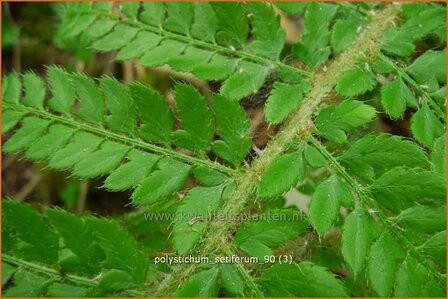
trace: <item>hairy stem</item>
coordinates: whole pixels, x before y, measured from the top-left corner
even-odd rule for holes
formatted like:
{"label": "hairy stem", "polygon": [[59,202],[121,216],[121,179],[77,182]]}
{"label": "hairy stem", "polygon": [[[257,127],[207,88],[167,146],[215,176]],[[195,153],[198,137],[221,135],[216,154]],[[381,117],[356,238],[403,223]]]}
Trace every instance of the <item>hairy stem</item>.
{"label": "hairy stem", "polygon": [[[245,207],[255,196],[255,190],[260,176],[268,165],[285,151],[297,135],[307,131],[309,127],[314,114],[318,112],[325,99],[332,91],[342,74],[356,64],[359,58],[376,56],[379,52],[381,39],[385,30],[396,20],[400,10],[398,5],[388,5],[384,10],[373,18],[371,23],[353,44],[330,64],[327,69],[317,73],[313,76],[312,83],[313,88],[298,110],[290,116],[268,145],[253,162],[249,169],[236,177],[237,187],[234,193],[221,209],[220,213],[227,215],[236,215],[244,211]],[[231,230],[236,228],[237,223],[216,220],[212,221],[204,237],[196,247],[194,254],[198,256],[207,256],[211,254],[219,254],[231,240]],[[183,283],[196,271],[197,265],[176,265],[169,280],[162,283],[160,294],[169,295]]]}
{"label": "hairy stem", "polygon": [[109,131],[104,128],[102,128],[83,123],[78,122],[73,119],[65,118],[48,112],[44,110],[40,110],[32,107],[28,107],[23,105],[10,103],[3,101],[2,105],[3,109],[9,109],[37,116],[41,118],[60,123],[68,126],[74,128],[100,136],[116,142],[134,146],[138,148],[164,156],[176,159],[192,165],[203,165],[208,167],[230,175],[235,175],[238,171],[220,164],[211,162],[211,161],[190,156],[165,148],[154,145],[132,137],[132,138]]}
{"label": "hairy stem", "polygon": [[436,114],[440,119],[446,122],[446,116],[444,111],[440,107],[434,99],[413,79],[407,74],[407,72],[396,64],[390,59],[383,54],[379,54],[379,58],[384,62],[394,69],[404,80],[406,82],[420,95]]}
{"label": "hairy stem", "polygon": [[[361,201],[369,208],[374,210],[376,215],[382,224],[393,236],[401,245],[405,252],[410,252],[427,270],[438,282],[443,289],[445,286],[445,280],[435,268],[430,264],[427,261],[418,251],[414,245],[400,232],[395,229],[394,225],[385,214],[382,207],[370,196],[366,192],[362,186],[352,177],[348,173],[332,154],[326,150],[325,146],[311,134],[308,134],[307,138],[314,146],[330,163],[334,168],[347,182],[358,196]],[[375,220],[375,219],[371,213],[368,214]]]}

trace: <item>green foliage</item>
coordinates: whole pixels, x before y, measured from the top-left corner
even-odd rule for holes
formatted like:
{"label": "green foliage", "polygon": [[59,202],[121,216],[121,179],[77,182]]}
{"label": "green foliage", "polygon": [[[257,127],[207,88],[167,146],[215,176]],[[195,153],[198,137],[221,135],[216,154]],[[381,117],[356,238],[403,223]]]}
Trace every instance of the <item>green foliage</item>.
{"label": "green foliage", "polygon": [[317,117],[315,123],[319,134],[331,141],[338,143],[343,143],[347,142],[347,137],[345,132],[349,132],[354,130],[359,127],[360,127],[373,120],[376,115],[374,108],[359,101],[351,100],[346,100],[337,105],[333,105],[323,109],[321,111]]}
{"label": "green foliage", "polygon": [[282,155],[272,162],[265,170],[258,184],[258,195],[262,197],[272,197],[280,195],[287,191],[297,184],[300,179],[304,177],[304,172],[303,149],[299,149],[299,150]]}
{"label": "green foliage", "polygon": [[[59,29],[58,36],[63,39],[77,38],[88,41],[89,46],[98,51],[118,51],[116,59],[121,60],[138,59],[143,66],[159,66],[167,64],[177,71],[190,72],[202,80],[225,80],[221,90],[222,94],[234,100],[238,100],[255,92],[261,88],[270,70],[275,66],[283,65],[278,60],[284,45],[285,33],[280,24],[280,19],[270,4],[262,3],[172,3],[150,4],[134,4],[130,14],[126,5],[120,7],[125,15],[119,22],[113,14],[108,14],[96,5],[86,5],[81,12],[75,4],[67,5],[67,14]],[[303,72],[296,70],[299,75]]]}
{"label": "green foliage", "polygon": [[375,87],[376,83],[374,75],[371,70],[368,64],[360,64],[355,67],[343,73],[336,86],[336,90],[339,95],[347,97],[352,97],[357,96],[371,90]]}
{"label": "green foliage", "polygon": [[311,224],[314,226],[319,234],[324,234],[332,227],[339,213],[340,205],[343,203],[349,203],[349,205],[353,205],[353,197],[349,190],[341,179],[337,175],[333,175],[317,186],[312,198],[310,205],[309,215]]}
{"label": "green foliage", "polygon": [[355,276],[359,275],[362,269],[369,251],[372,235],[368,228],[370,224],[367,213],[362,207],[358,207],[350,213],[346,218],[343,225],[342,244],[342,252],[345,259],[352,269]]}
{"label": "green foliage", "polygon": [[416,202],[423,202],[427,201],[431,202],[435,201],[441,203],[446,196],[445,181],[439,176],[429,171],[417,169],[411,169],[403,167],[397,167],[388,171],[376,180],[371,187],[372,194],[382,205],[391,210],[397,210],[409,207]]}
{"label": "green foliage", "polygon": [[235,236],[234,241],[238,248],[250,256],[258,257],[260,262],[264,260],[264,256],[272,255],[271,248],[279,245],[303,233],[307,226],[307,222],[302,219],[303,217],[300,213],[291,209],[284,209],[282,210],[269,210],[263,214],[255,216],[253,219],[250,219],[240,226]]}
{"label": "green foliage", "polygon": [[381,89],[381,101],[384,108],[387,114],[394,118],[398,118],[402,116],[406,109],[406,106],[412,103],[416,102],[415,98],[410,90],[402,80],[399,78],[394,80],[383,85]]}
{"label": "green foliage", "polygon": [[394,283],[394,279],[400,263],[404,258],[404,254],[398,243],[387,234],[382,234],[372,246],[368,257],[367,274],[373,289],[380,297],[388,297],[392,292]]}
{"label": "green foliage", "polygon": [[331,51],[329,44],[331,35],[328,28],[331,21],[336,13],[338,7],[336,5],[327,3],[310,3],[307,7],[305,15],[305,28],[301,40],[294,48],[294,53],[298,59],[302,61],[307,65],[313,68],[318,66],[328,59]]}
{"label": "green foliage", "polygon": [[294,85],[276,82],[273,87],[272,91],[267,100],[265,108],[265,116],[268,121],[275,124],[279,123],[285,119],[289,114],[293,112],[300,103],[302,99],[302,85]]}
{"label": "green foliage", "polygon": [[[73,71],[74,67],[46,66],[46,81],[33,71],[21,74],[5,71],[2,84],[2,117],[3,151],[72,175],[74,186],[69,205],[65,195],[49,203],[74,208],[79,189],[79,179],[91,180],[107,192],[122,191],[130,196],[131,213],[112,215],[113,220],[90,215],[74,215],[62,209],[36,205],[37,210],[17,200],[4,199],[2,221],[2,294],[6,297],[143,297],[164,296],[195,297],[446,297],[446,244],[446,115],[445,7],[437,3],[389,4],[385,3],[255,2],[121,2],[74,2],[55,5],[59,27],[53,39],[57,46],[73,53],[76,62],[97,59],[94,52],[110,52],[118,67],[112,71],[117,76],[122,67],[138,67],[138,80],[122,83],[112,76],[94,77]],[[173,258],[179,255],[209,258],[201,264],[155,262],[157,257]],[[257,257],[260,263],[220,263],[216,258]],[[291,24],[303,19],[299,40],[294,42]],[[167,72],[168,85],[158,81],[158,74]],[[88,72],[102,72],[92,66]]]}
{"label": "green foliage", "polygon": [[411,122],[411,129],[415,139],[424,145],[431,148],[433,147],[434,139],[438,137],[444,133],[444,128],[442,124],[436,116],[427,105],[417,111],[412,117]]}
{"label": "green foliage", "polygon": [[357,141],[341,155],[341,162],[347,166],[351,171],[360,177],[367,180],[373,180],[377,174],[381,174],[385,171],[391,168],[401,166],[418,166],[426,168],[428,163],[427,158],[422,148],[411,141],[398,136],[386,134],[368,135],[363,137]]}
{"label": "green foliage", "polygon": [[[48,218],[42,216],[30,206],[13,200],[4,200],[2,221],[9,224],[13,233],[17,236],[16,243],[3,253],[8,255],[3,262],[9,272],[9,276],[13,278],[13,286],[6,291],[5,296],[10,297],[32,297],[56,295],[73,296],[77,295],[84,296],[98,292],[106,295],[144,286],[149,268],[149,261],[136,241],[131,238],[126,230],[113,221],[101,218],[87,217],[79,217],[59,209],[47,209]],[[59,283],[51,278],[58,275],[58,271],[51,268],[60,268],[67,272],[69,276],[83,274],[85,278],[78,276],[78,280],[83,281],[82,287]],[[93,277],[106,270],[105,275],[97,282],[89,277]],[[36,268],[29,266],[29,261],[38,261],[42,266]],[[46,269],[41,275],[33,272],[38,269]],[[23,264],[23,268],[14,269]]]}
{"label": "green foliage", "polygon": [[[176,218],[174,222],[173,233],[173,244],[177,252],[183,255],[193,248],[193,247],[199,240],[206,230],[210,215],[217,211],[223,194],[224,186],[218,185],[219,186],[207,187],[198,187],[191,189],[182,201],[182,203],[177,210]],[[205,206],[203,202],[206,197],[207,203]]]}
{"label": "green foliage", "polygon": [[325,268],[315,265],[309,262],[303,262],[297,265],[281,264],[275,265],[266,270],[259,279],[260,283],[263,287],[267,296],[276,297],[347,297],[346,291],[338,279],[332,274],[325,270]]}

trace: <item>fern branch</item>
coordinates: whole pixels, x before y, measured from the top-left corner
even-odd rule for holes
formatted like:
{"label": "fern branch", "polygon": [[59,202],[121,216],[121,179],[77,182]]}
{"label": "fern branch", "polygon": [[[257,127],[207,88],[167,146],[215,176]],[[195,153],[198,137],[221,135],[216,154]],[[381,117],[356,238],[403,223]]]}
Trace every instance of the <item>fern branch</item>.
{"label": "fern branch", "polygon": [[[360,36],[348,50],[344,52],[330,65],[326,71],[316,74],[313,78],[312,84],[313,88],[298,110],[288,118],[279,132],[254,161],[250,169],[236,177],[237,188],[230,198],[223,206],[220,212],[225,215],[236,215],[244,211],[245,205],[254,198],[255,188],[264,169],[274,160],[284,152],[295,138],[298,132],[304,132],[308,131],[312,117],[319,109],[326,98],[332,91],[342,74],[353,66],[360,57],[369,56],[374,56],[379,52],[380,42],[384,32],[396,19],[401,7],[397,5],[388,5],[381,13],[374,17],[370,26]],[[212,222],[205,236],[195,252],[196,256],[207,256],[225,248],[228,241],[228,233],[236,224],[232,222],[221,222],[216,220]],[[191,275],[196,271],[196,265],[186,266],[178,265],[173,271],[171,279],[166,285],[162,286],[161,293],[170,294]]]}
{"label": "fern branch", "polygon": [[[141,23],[129,18],[123,18],[116,15],[115,14],[102,11],[95,11],[94,13],[98,16],[117,20],[130,26],[151,32],[161,36],[180,41],[188,45],[191,45],[205,49],[211,50],[229,56],[237,57],[268,66],[273,66],[295,72],[306,77],[311,77],[312,73],[286,64],[280,61],[270,59],[242,51],[230,49],[219,45],[215,43],[210,43],[199,40],[192,37],[171,32],[155,26]],[[92,12],[80,11],[73,11],[77,14],[81,15],[90,13]]]}
{"label": "fern branch", "polygon": [[43,110],[18,104],[9,103],[3,100],[3,109],[10,109],[21,113],[34,115],[44,119],[60,123],[82,131],[89,132],[99,136],[125,144],[134,146],[141,149],[167,157],[173,158],[187,163],[193,165],[202,165],[230,175],[235,175],[238,171],[223,165],[183,154],[166,148],[159,147],[135,138],[132,138],[109,131],[104,128],[96,127],[85,123],[81,123],[74,120],[56,115]]}
{"label": "fern branch", "polygon": [[[320,141],[311,134],[307,134],[307,138],[330,163],[333,167],[347,182],[365,205],[371,209],[373,209],[384,227],[390,232],[401,245],[405,251],[410,252],[428,271],[432,275],[437,279],[441,287],[445,287],[445,280],[435,268],[430,264],[426,260],[418,251],[414,245],[401,233],[395,229],[394,225],[388,218],[379,204],[367,194],[362,185],[357,182],[344,168],[330,152],[322,145]],[[368,214],[373,218],[372,214]]]}
{"label": "fern branch", "polygon": [[[3,253],[2,256],[2,261],[11,265],[29,270],[35,273],[43,276],[48,277],[56,281],[64,282],[83,287],[89,287],[89,288],[98,286],[95,280],[80,276],[71,274],[62,274],[54,269],[37,264],[33,263],[20,259],[14,257]],[[124,291],[123,290],[123,294],[131,297],[138,297],[143,298],[149,296],[146,293],[134,290],[128,290]]]}
{"label": "fern branch", "polygon": [[381,52],[378,56],[381,60],[394,69],[408,84],[412,86],[415,91],[419,94],[432,109],[437,115],[440,119],[446,122],[446,116],[444,111],[440,107],[434,99],[419,85],[415,80],[410,77],[404,69],[400,67],[390,59]]}

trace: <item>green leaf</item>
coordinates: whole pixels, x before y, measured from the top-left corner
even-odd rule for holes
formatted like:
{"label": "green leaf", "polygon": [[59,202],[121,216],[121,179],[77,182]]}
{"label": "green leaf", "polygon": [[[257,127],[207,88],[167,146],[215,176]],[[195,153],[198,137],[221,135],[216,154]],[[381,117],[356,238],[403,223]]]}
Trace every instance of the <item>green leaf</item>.
{"label": "green leaf", "polygon": [[74,286],[69,284],[59,283],[53,283],[48,287],[46,292],[46,296],[50,297],[61,298],[71,298],[69,297],[76,298],[87,297],[88,295],[88,290],[85,288]]}
{"label": "green leaf", "polygon": [[191,166],[182,163],[168,158],[161,159],[157,165],[158,169],[152,172],[147,178],[142,181],[132,194],[132,203],[138,205],[148,205],[162,200],[180,190],[184,185],[188,176]]}
{"label": "green leaf", "polygon": [[428,50],[423,54],[416,59],[412,64],[407,67],[407,70],[410,74],[418,83],[426,85],[426,86],[430,91],[434,91],[438,89],[439,83],[443,84],[446,83],[446,50],[438,51]]}
{"label": "green leaf", "polygon": [[49,164],[50,167],[56,169],[67,169],[72,167],[90,153],[97,149],[103,140],[97,136],[87,133],[81,131],[74,134],[73,139],[63,148],[57,151],[51,158]]}
{"label": "green leaf", "polygon": [[271,5],[266,3],[261,3],[249,2],[245,4],[250,15],[250,19],[252,27],[252,35],[254,39],[252,43],[250,43],[249,48],[253,53],[274,59],[278,59],[285,42],[285,32],[280,25],[280,19]]}
{"label": "green leaf", "polygon": [[136,18],[138,14],[140,6],[140,3],[136,2],[124,2],[120,3],[120,10],[125,14],[131,17]]}
{"label": "green leaf", "polygon": [[434,279],[432,275],[429,274],[426,268],[422,265],[412,256],[408,255],[400,267],[396,275],[394,296],[403,298],[406,297],[419,297],[426,298],[445,297],[445,293]]}
{"label": "green leaf", "polygon": [[216,15],[218,28],[217,30],[216,37],[217,42],[225,46],[241,49],[246,42],[249,31],[249,26],[247,17],[243,11],[240,3],[220,2],[210,2],[211,5]]}
{"label": "green leaf", "polygon": [[132,135],[134,135],[137,123],[134,103],[127,90],[115,79],[111,77],[103,77],[100,81],[100,85],[110,114],[106,118],[106,122],[109,128],[118,131]]}
{"label": "green leaf", "polygon": [[217,28],[217,21],[215,13],[210,3],[204,2],[193,2],[194,17],[194,21],[191,28],[191,35],[194,37],[204,41],[213,42],[215,41],[215,35]]}
{"label": "green leaf", "polygon": [[320,184],[316,189],[310,202],[309,213],[310,223],[316,228],[317,232],[321,235],[329,231],[333,225],[339,213],[340,205],[343,202],[354,202],[353,196],[345,184],[338,176],[334,174]]}
{"label": "green leaf", "polygon": [[317,149],[309,145],[306,145],[304,151],[304,157],[307,163],[312,167],[317,168],[325,166],[327,163],[327,161]]}
{"label": "green leaf", "polygon": [[374,108],[359,101],[351,100],[345,100],[337,105],[333,105],[326,108],[322,109],[317,117],[315,122],[318,132],[327,139],[336,143],[343,143],[347,142],[346,132],[350,132],[372,121],[376,116],[376,112]]}
{"label": "green leaf", "polygon": [[144,23],[149,25],[153,25],[158,27],[161,28],[166,14],[166,8],[165,3],[161,2],[143,2],[142,5],[143,10],[142,11],[139,16],[140,20]]}
{"label": "green leaf", "polygon": [[182,72],[192,72],[196,68],[201,65],[207,64],[209,60],[213,54],[211,52],[194,47],[188,46],[179,54],[169,58],[166,62],[169,65],[175,70]]}
{"label": "green leaf", "polygon": [[2,262],[1,268],[2,278],[2,287],[4,287],[6,283],[7,283],[17,270],[18,269],[6,263]]}
{"label": "green leaf", "polygon": [[381,89],[381,102],[387,114],[394,118],[398,118],[402,116],[406,109],[407,103],[413,103],[417,101],[414,96],[408,87],[400,78],[394,80],[383,85]]}
{"label": "green leaf", "polygon": [[16,73],[11,73],[11,74],[4,76],[2,82],[2,98],[5,102],[14,103],[18,103],[20,99],[21,91],[21,83],[19,77]]}
{"label": "green leaf", "polygon": [[18,112],[14,110],[7,110],[3,107],[2,116],[2,134],[4,134],[8,132],[16,126],[17,124],[22,118],[24,114],[22,112]]}
{"label": "green leaf", "polygon": [[303,219],[303,215],[299,212],[293,209],[277,209],[275,210],[270,210],[261,215],[257,215],[245,222],[239,227],[233,240],[236,246],[250,256],[254,256],[258,257],[260,261],[263,261],[265,255],[271,255],[272,253],[271,248],[278,246],[289,240],[293,239],[304,232],[308,225],[308,223]]}
{"label": "green leaf", "polygon": [[98,282],[98,286],[103,289],[110,291],[121,291],[130,289],[135,287],[138,285],[134,281],[132,276],[131,276],[126,272],[116,269],[112,269],[105,273]]}
{"label": "green leaf", "polygon": [[232,265],[226,264],[219,264],[219,271],[221,276],[221,280],[222,286],[225,292],[226,296],[231,297],[244,297],[244,283],[240,276],[236,271]]}
{"label": "green leaf", "polygon": [[193,169],[193,173],[195,178],[201,185],[206,186],[216,186],[223,183],[229,179],[226,175],[220,172],[210,168],[206,166],[197,166]]}
{"label": "green leaf", "polygon": [[402,57],[406,57],[411,55],[414,51],[415,47],[413,43],[413,37],[411,31],[403,30],[400,28],[391,28],[385,32],[382,42],[381,48],[385,51],[392,54]]}
{"label": "green leaf", "polygon": [[357,141],[347,150],[342,154],[341,159],[342,163],[348,166],[348,168],[361,178],[368,180],[373,180],[376,174],[380,174],[394,167],[401,166],[407,166],[414,167],[419,166],[425,169],[428,164],[428,160],[424,151],[416,144],[409,140],[404,139],[403,137],[386,134],[378,135],[366,135]]}
{"label": "green leaf", "polygon": [[297,84],[293,85],[288,84],[279,82],[275,82],[266,103],[264,112],[267,121],[276,124],[282,122],[287,116],[295,110],[302,100],[302,86]]}
{"label": "green leaf", "polygon": [[404,254],[400,246],[393,238],[386,234],[382,234],[371,247],[368,259],[368,270],[367,275],[372,289],[381,297],[388,297],[391,295],[394,284],[396,273],[399,267],[400,262],[404,259]]}
{"label": "green leaf", "polygon": [[342,240],[342,253],[345,259],[353,271],[354,275],[358,276],[361,272],[365,263],[369,250],[371,244],[372,238],[367,228],[369,227],[368,214],[362,207],[358,206],[355,210],[350,213],[345,219],[343,227]]}
{"label": "green leaf", "polygon": [[194,64],[190,71],[194,75],[200,79],[204,80],[215,81],[223,80],[227,78],[234,73],[237,67],[238,60],[229,58],[223,55],[215,54],[210,60],[202,63],[198,63]]}
{"label": "green leaf", "polygon": [[295,56],[309,66],[314,68],[326,61],[330,54],[330,49],[329,45],[330,39],[329,25],[336,13],[338,7],[336,5],[328,3],[319,3],[315,2],[313,3],[309,3],[305,14],[304,29],[301,40],[299,43],[294,46],[293,51]]}
{"label": "green leaf", "polygon": [[178,83],[175,87],[175,99],[177,111],[181,126],[184,129],[173,132],[173,139],[176,145],[200,153],[205,151],[211,142],[214,132],[214,127],[212,123],[212,113],[208,106],[206,101],[199,91],[190,85]]}
{"label": "green leaf", "polygon": [[384,36],[382,48],[388,52],[403,57],[409,56],[413,53],[415,48],[414,43],[419,40],[427,36],[431,33],[437,33],[436,30],[445,27],[445,8],[423,9],[420,7],[412,13],[412,17],[408,14],[408,20],[399,28],[394,28],[387,31]]}
{"label": "green leaf", "polygon": [[87,30],[81,34],[81,36],[86,42],[91,43],[92,43],[96,41],[111,31],[114,26],[118,23],[116,20],[100,19],[96,19],[89,28],[89,30]]}
{"label": "green leaf", "polygon": [[48,159],[57,151],[67,144],[67,143],[75,132],[75,129],[60,125],[52,125],[48,130],[48,132],[32,144],[28,149],[25,156],[27,159],[34,160],[38,161]]}
{"label": "green leaf", "polygon": [[424,106],[417,111],[411,118],[411,129],[412,133],[416,140],[427,147],[432,148],[436,138],[444,134],[444,128],[442,124],[428,106]]}
{"label": "green leaf", "polygon": [[144,179],[148,176],[160,158],[158,156],[147,153],[134,149],[132,149],[127,156],[127,162],[123,164],[113,171],[107,178],[104,183],[104,187],[112,191],[117,191],[124,190],[132,188],[136,186]]}
{"label": "green leaf", "polygon": [[82,120],[96,124],[101,124],[103,119],[104,111],[104,101],[103,96],[92,79],[86,75],[81,74],[73,75],[73,82],[80,104],[79,111],[78,109],[77,116]]}
{"label": "green leaf", "polygon": [[169,137],[173,128],[174,122],[173,114],[164,98],[160,94],[149,87],[139,84],[132,84],[130,87],[130,92],[136,104],[140,117],[143,122],[140,128],[140,132],[143,138],[152,142],[159,142],[165,144],[169,144]]}
{"label": "green leaf", "polygon": [[50,124],[49,121],[33,117],[26,117],[22,123],[22,127],[18,129],[12,137],[7,140],[4,144],[2,148],[3,152],[8,153],[18,152],[26,149],[30,147],[47,129]]}
{"label": "green leaf", "polygon": [[217,125],[217,129],[220,140],[214,141],[212,144],[212,151],[218,156],[236,166],[240,164],[244,159],[248,153],[251,147],[250,128],[250,121],[244,109],[236,102],[231,101],[225,97],[217,95],[214,98],[214,109]]}
{"label": "green leaf", "polygon": [[332,30],[331,43],[333,49],[336,53],[340,53],[347,48],[355,41],[361,31],[362,31],[366,24],[366,21],[362,19],[352,19],[348,20],[340,20],[336,21],[334,25]]}
{"label": "green leaf", "polygon": [[145,54],[140,60],[141,65],[149,67],[153,67],[160,66],[167,64],[170,59],[180,56],[185,46],[184,44],[175,40],[165,39],[153,49]]}
{"label": "green leaf", "polygon": [[83,219],[61,209],[48,209],[47,212],[48,218],[63,240],[66,247],[78,257],[78,260],[82,266],[82,273],[94,274],[99,272],[100,264],[104,259],[104,255],[98,246],[97,239],[93,234],[94,228],[88,225],[88,223]]}
{"label": "green leaf", "polygon": [[[104,141],[106,142],[102,143],[99,149],[93,152],[87,153],[75,166],[73,172],[74,175],[79,177],[86,178],[92,178],[108,174],[120,165],[127,153],[130,149],[130,147],[117,143],[109,141]],[[93,164],[96,167],[92,167]]]}
{"label": "green leaf", "polygon": [[199,272],[191,276],[187,282],[183,286],[176,294],[177,297],[192,297],[209,298],[218,296],[218,267],[213,267],[211,269]]}
{"label": "green leaf", "polygon": [[43,277],[27,271],[21,269],[16,272],[14,276],[14,285],[6,290],[2,295],[6,297],[20,298],[29,297],[43,297],[45,289],[48,284],[52,281],[48,278]]}
{"label": "green leaf", "polygon": [[304,171],[303,150],[298,150],[298,151],[281,155],[270,164],[267,167],[264,171],[258,184],[258,195],[261,197],[273,197],[278,196],[288,191],[297,184],[299,180],[303,179],[304,175]]}
{"label": "green leaf", "polygon": [[18,201],[8,200],[4,200],[2,203],[3,217],[5,217],[7,222],[14,230],[16,234],[16,238],[26,243],[19,249],[22,256],[27,259],[50,264],[55,264],[58,258],[59,240],[58,236],[49,230],[49,228],[40,214],[30,206]]}
{"label": "green leaf", "polygon": [[432,167],[433,171],[440,174],[441,176],[446,177],[446,162],[445,164],[446,158],[446,136],[444,135],[435,140],[433,150],[431,154]]}
{"label": "green leaf", "polygon": [[347,297],[347,293],[341,281],[325,268],[315,265],[310,262],[302,262],[299,264],[276,264],[265,271],[258,280],[259,284],[263,287],[265,295],[269,297]]}
{"label": "green leaf", "polygon": [[[121,61],[130,60],[140,58],[147,52],[155,48],[160,42],[163,38],[161,36],[151,32],[142,31],[137,33],[136,37],[119,50],[115,58],[116,60]],[[143,3],[144,5],[149,3]]]}
{"label": "green leaf", "polygon": [[124,271],[132,277],[135,283],[139,284],[143,284],[145,281],[148,269],[149,261],[145,254],[141,249],[139,243],[130,236],[128,231],[113,221],[97,218],[89,218],[88,221],[89,225],[92,225],[95,234],[99,240],[99,244],[105,253],[106,257],[103,266],[108,269],[116,269]]}
{"label": "green leaf", "polygon": [[421,206],[417,205],[403,211],[395,218],[396,223],[401,227],[412,230],[417,232],[432,233],[438,232],[444,230],[446,227],[446,210],[444,206]]}
{"label": "green leaf", "polygon": [[119,24],[114,27],[112,31],[103,37],[92,44],[92,48],[98,51],[105,52],[122,48],[130,42],[138,32],[138,28],[120,24]]}
{"label": "green leaf", "polygon": [[53,97],[48,101],[48,105],[53,111],[62,113],[66,115],[72,115],[72,113],[75,101],[75,92],[72,83],[71,76],[61,68],[54,66],[50,66],[47,70],[47,75]]}
{"label": "green leaf", "polygon": [[422,245],[419,248],[420,252],[422,252],[426,256],[433,260],[436,265],[445,272],[446,270],[446,230],[445,230],[438,233],[433,236]]}
{"label": "green leaf", "polygon": [[209,216],[216,212],[219,206],[223,189],[222,185],[211,187],[196,187],[190,190],[177,210],[173,228],[173,243],[174,247],[179,254],[183,255],[192,249],[205,232],[209,220]]}
{"label": "green leaf", "polygon": [[371,90],[375,87],[377,83],[375,77],[370,68],[367,64],[363,65],[358,65],[351,69],[343,73],[341,77],[338,81],[336,85],[336,90],[339,95],[343,96],[352,97],[360,95],[366,92]]}
{"label": "green leaf", "polygon": [[190,35],[190,27],[193,21],[194,11],[193,13],[193,8],[191,3],[180,3],[168,2],[164,4],[166,5],[167,17],[165,21],[164,26],[167,30],[172,31],[178,33]]}
{"label": "green leaf", "polygon": [[385,173],[375,181],[371,187],[371,191],[373,195],[382,205],[391,210],[395,211],[412,206],[416,202],[423,202],[430,199],[440,201],[444,199],[446,195],[445,190],[445,182],[440,176],[436,175],[432,172],[418,169],[410,169],[403,167],[396,167]]}
{"label": "green leaf", "polygon": [[43,103],[45,98],[46,92],[46,87],[44,82],[39,76],[32,72],[28,72],[22,76],[24,91],[25,89],[25,95],[23,99],[22,98],[22,103],[27,106],[34,107],[43,110]]}
{"label": "green leaf", "polygon": [[242,61],[239,65],[235,73],[228,78],[223,84],[220,90],[220,93],[230,99],[237,101],[258,91],[262,86],[268,74],[268,69],[264,66],[244,61]]}

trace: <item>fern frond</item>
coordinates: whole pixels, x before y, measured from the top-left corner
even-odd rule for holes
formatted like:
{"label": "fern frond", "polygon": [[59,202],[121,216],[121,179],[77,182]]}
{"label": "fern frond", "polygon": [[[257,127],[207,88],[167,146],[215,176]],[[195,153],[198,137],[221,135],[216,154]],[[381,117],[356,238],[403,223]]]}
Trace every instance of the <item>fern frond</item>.
{"label": "fern frond", "polygon": [[[121,60],[138,59],[143,66],[155,67],[167,64],[177,71],[188,72],[203,80],[225,80],[221,89],[221,93],[233,100],[239,100],[257,91],[263,84],[270,72],[277,72],[281,74],[286,70],[291,73],[300,81],[302,77],[310,77],[310,72],[291,67],[280,61],[279,57],[285,41],[285,31],[281,28],[278,16],[270,4],[262,3],[144,3],[135,5],[134,15],[120,16],[113,14],[111,10],[106,11],[92,3],[88,8],[69,4],[66,20],[61,26],[59,36],[67,39],[80,34],[80,38],[90,40],[93,49],[100,51],[118,51],[116,59]],[[285,77],[281,80],[290,80],[291,76]],[[84,29],[74,30],[75,25]]]}
{"label": "fern frond", "polygon": [[[35,297],[53,294],[68,294],[74,290],[82,296],[94,296],[121,293],[133,296],[142,296],[148,270],[148,259],[141,250],[139,244],[129,236],[127,232],[115,222],[101,218],[89,217],[81,218],[59,209],[47,209],[48,218],[44,218],[36,211],[28,205],[17,201],[6,200],[2,202],[3,210],[2,221],[9,226],[12,233],[16,235],[15,242],[4,247],[2,256],[3,264],[9,267],[9,276],[14,278],[14,284],[4,295],[11,296]],[[68,272],[61,276],[60,270]],[[63,239],[63,247],[59,244]],[[58,269],[54,268],[56,264]]]}
{"label": "fern frond", "polygon": [[[360,201],[355,209],[345,220],[343,235],[343,248],[344,256],[355,273],[359,273],[365,264],[365,257],[363,253],[370,252],[367,262],[368,277],[374,290],[381,296],[390,296],[394,288],[394,282],[400,265],[406,256],[414,258],[417,263],[423,267],[428,274],[428,279],[432,285],[444,286],[444,279],[441,273],[430,264],[421,251],[410,239],[396,228],[393,220],[387,217],[385,209],[389,210],[395,213],[401,209],[414,206],[416,201],[424,200],[428,206],[438,206],[443,205],[441,199],[446,197],[445,180],[437,174],[429,171],[407,169],[390,164],[386,169],[390,169],[370,185],[367,190],[354,179],[350,175],[330,152],[314,137],[310,135],[309,139],[312,143],[328,160],[334,168],[346,181],[357,195]],[[375,222],[377,218],[386,231],[378,237],[377,229],[372,229],[368,227],[377,226],[374,221],[366,226],[367,220],[366,215],[370,215]],[[401,271],[397,285],[403,287],[411,283],[411,277]],[[405,291],[397,287],[394,292],[398,293]],[[420,193],[427,186],[432,190]],[[393,189],[395,193],[388,192],[389,188]],[[388,196],[383,196],[381,192],[386,192]],[[413,188],[419,185],[418,192]],[[360,255],[352,253],[359,250]],[[388,257],[384,256],[384,252],[388,252]],[[381,267],[385,258],[387,262]],[[397,142],[391,138],[390,142]],[[434,297],[437,292],[432,292]],[[363,209],[369,209],[370,213]],[[363,225],[358,227],[352,225]],[[382,151],[377,149],[378,153]],[[376,239],[375,243],[371,244]]]}
{"label": "fern frond", "polygon": [[[194,87],[184,84],[178,85],[175,98],[181,129],[173,132],[174,124],[173,112],[164,98],[151,88],[140,84],[132,84],[128,89],[111,77],[100,78],[99,84],[85,75],[68,73],[61,68],[52,66],[47,69],[52,96],[47,103],[42,96],[46,94],[46,88],[42,80],[32,73],[28,73],[21,77],[16,74],[7,75],[4,80],[6,86],[3,117],[3,129],[6,133],[22,120],[21,125],[5,143],[2,150],[6,153],[24,151],[27,159],[38,161],[48,161],[49,166],[56,169],[72,169],[75,177],[90,178],[109,175],[103,186],[111,190],[135,189],[132,198],[134,204],[143,205],[156,203],[182,189],[191,170],[200,166],[218,171],[228,175],[234,174],[235,170],[207,159],[190,156],[156,144],[151,144],[141,139],[167,146],[173,142],[180,146],[200,153],[202,157],[209,147],[220,157],[237,167],[250,150],[249,122],[244,110],[238,104],[223,97],[216,97],[215,107],[209,107],[205,100]],[[216,114],[218,133],[222,139],[212,140],[214,132],[212,108]],[[186,100],[196,99],[197,107],[190,111],[187,107]],[[233,121],[225,117],[229,109],[233,110]],[[20,88],[21,78],[24,82],[25,92],[23,96]],[[34,93],[37,97],[31,98]]]}

